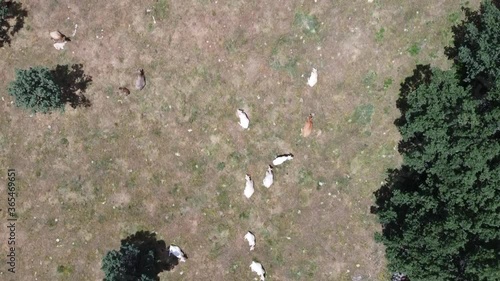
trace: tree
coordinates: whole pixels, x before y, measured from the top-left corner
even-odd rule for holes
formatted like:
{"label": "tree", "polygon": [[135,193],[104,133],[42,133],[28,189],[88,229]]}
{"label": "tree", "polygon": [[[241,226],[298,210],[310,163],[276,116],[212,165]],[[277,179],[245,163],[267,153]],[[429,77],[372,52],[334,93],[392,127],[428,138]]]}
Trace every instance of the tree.
{"label": "tree", "polygon": [[23,70],[16,69],[16,79],[10,83],[8,90],[9,94],[14,97],[16,106],[25,108],[37,112],[46,113],[57,109],[64,110],[64,104],[61,89],[55,81],[53,76],[48,68],[38,66]]}
{"label": "tree", "polygon": [[[468,17],[461,25],[468,28],[458,30],[464,33],[456,33],[453,49],[458,50],[451,70],[446,71],[418,65],[413,76],[407,78],[401,86],[400,98],[397,103],[402,115],[395,123],[402,136],[398,149],[404,158],[402,168],[390,170],[386,183],[376,193],[376,212],[382,225],[382,233],[375,235],[386,247],[386,255],[391,271],[405,273],[411,280],[464,281],[500,280],[500,122],[500,77],[496,72],[500,67],[500,57],[493,61],[486,58],[486,50],[500,50],[500,41],[483,39],[485,35],[478,34],[472,26],[499,26],[498,8],[489,0],[481,5],[480,12]],[[461,56],[469,46],[468,56]],[[489,55],[496,56],[493,51]]]}
{"label": "tree", "polygon": [[0,0],[0,22],[3,22],[7,16],[8,10],[7,6],[4,0]]}
{"label": "tree", "polygon": [[446,48],[445,54],[451,59],[453,59],[463,77],[464,82],[469,82],[478,79],[491,83],[495,78],[500,76],[500,36],[500,1],[496,0],[495,3],[489,0],[483,2],[480,7],[479,11],[473,11],[469,8],[462,8],[467,16],[463,22],[453,28],[454,38],[453,45]]}
{"label": "tree", "polygon": [[[142,257],[140,256],[141,252],[135,245],[126,244],[121,246],[119,251],[112,250],[107,253],[102,262],[102,268],[106,275],[105,280],[114,281],[112,280],[134,281],[139,279],[144,281],[155,280],[155,274],[149,269],[154,263],[152,252],[149,252]],[[140,265],[143,258],[149,262],[149,266],[146,266],[143,271]]]}
{"label": "tree", "polygon": [[157,241],[156,234],[144,231],[140,231],[132,235],[121,241],[121,246],[118,251],[114,250],[109,251],[104,257],[102,263],[102,269],[105,274],[105,281],[154,281],[159,280],[157,275],[164,270],[171,270],[174,266],[178,264],[178,259],[174,256],[169,255],[166,245],[164,241]]}

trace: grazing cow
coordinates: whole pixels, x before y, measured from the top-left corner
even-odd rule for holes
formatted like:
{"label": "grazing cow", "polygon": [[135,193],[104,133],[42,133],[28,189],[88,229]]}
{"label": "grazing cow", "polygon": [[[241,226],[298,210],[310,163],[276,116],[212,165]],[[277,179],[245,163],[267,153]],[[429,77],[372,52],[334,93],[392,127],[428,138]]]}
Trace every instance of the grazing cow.
{"label": "grazing cow", "polygon": [[276,157],[273,161],[273,165],[275,166],[280,165],[286,161],[291,160],[294,158],[294,155],[290,153],[291,154],[285,154],[276,156]]}
{"label": "grazing cow", "polygon": [[180,262],[185,262],[187,258],[187,257],[185,254],[178,246],[174,245],[170,245],[169,248],[169,254],[174,256],[178,258]]}
{"label": "grazing cow", "polygon": [[242,128],[247,129],[248,129],[249,125],[249,120],[248,116],[242,109],[238,109],[237,112],[237,116],[239,117],[240,121],[239,123]]}
{"label": "grazing cow", "polygon": [[137,90],[141,90],[145,87],[146,83],[146,79],[144,74],[144,70],[143,69],[139,69],[138,71],[138,75],[135,82],[135,87]]}
{"label": "grazing cow", "polygon": [[257,273],[257,274],[260,278],[261,281],[265,281],[265,277],[266,273],[265,270],[262,265],[258,262],[252,261],[250,267],[252,271],[253,272]]}
{"label": "grazing cow", "polygon": [[312,133],[313,125],[313,116],[314,115],[310,114],[307,119],[302,130],[302,133],[303,137],[307,137]]}
{"label": "grazing cow", "polygon": [[124,87],[119,87],[120,92],[126,95],[129,95],[130,94],[130,90],[128,88]]}
{"label": "grazing cow", "polygon": [[266,172],[265,178],[263,180],[263,185],[267,188],[269,188],[273,183],[273,168],[270,164]]}
{"label": "grazing cow", "polygon": [[249,198],[253,195],[254,191],[254,185],[253,181],[248,173],[245,177],[246,182],[244,192],[245,197]]}
{"label": "grazing cow", "polygon": [[53,32],[49,32],[50,37],[52,38],[54,42],[58,43],[65,42],[67,41],[67,37],[60,32],[58,31],[51,31]]}
{"label": "grazing cow", "polygon": [[256,240],[254,234],[252,232],[248,231],[244,237],[244,239],[248,241],[250,247],[250,251],[254,250],[254,249],[256,242],[255,242]]}
{"label": "grazing cow", "polygon": [[58,31],[53,31],[48,33],[54,42],[53,46],[54,46],[55,49],[60,50],[64,49],[64,47],[68,40],[68,38],[60,32]]}
{"label": "grazing cow", "polygon": [[318,75],[317,73],[317,69],[313,68],[307,83],[310,87],[313,87],[317,82]]}

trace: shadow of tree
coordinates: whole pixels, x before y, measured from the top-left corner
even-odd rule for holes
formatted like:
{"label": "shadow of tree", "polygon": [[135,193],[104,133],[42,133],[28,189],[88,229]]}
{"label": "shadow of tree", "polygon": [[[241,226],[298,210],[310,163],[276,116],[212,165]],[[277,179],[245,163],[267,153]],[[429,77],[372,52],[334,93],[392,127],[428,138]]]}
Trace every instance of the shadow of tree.
{"label": "shadow of tree", "polygon": [[0,47],[2,47],[7,43],[10,47],[11,38],[23,28],[25,19],[28,15],[27,10],[23,8],[21,3],[10,1],[0,0]]}
{"label": "shadow of tree", "polygon": [[74,64],[70,66],[68,65],[57,65],[51,72],[57,85],[61,88],[62,92],[62,98],[64,103],[68,102],[74,108],[82,106],[85,107],[91,107],[91,102],[84,94],[88,86],[92,81],[92,76],[84,74],[83,65],[81,64]]}
{"label": "shadow of tree", "polygon": [[[148,231],[140,231],[120,241],[122,246],[131,245],[139,250],[139,260],[137,266],[137,272],[147,273],[148,277],[158,280],[160,279],[156,276],[163,271],[171,271],[179,262],[176,256],[170,255],[166,243],[162,240],[157,240],[156,234]],[[153,253],[154,260],[150,260],[150,253]]]}
{"label": "shadow of tree", "polygon": [[403,166],[397,169],[389,169],[387,178],[385,184],[383,185],[376,191],[374,193],[376,200],[376,206],[372,206],[372,213],[376,213],[380,209],[387,210],[392,203],[391,200],[393,197],[393,190],[402,190],[405,192],[409,192],[411,193],[419,190],[419,185],[425,181],[425,177],[403,164]]}

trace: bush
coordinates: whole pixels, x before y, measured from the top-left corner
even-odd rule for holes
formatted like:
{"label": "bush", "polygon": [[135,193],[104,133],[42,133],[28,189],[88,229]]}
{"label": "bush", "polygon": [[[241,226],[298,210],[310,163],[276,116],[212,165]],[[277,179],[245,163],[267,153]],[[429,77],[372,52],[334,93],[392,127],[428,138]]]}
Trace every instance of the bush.
{"label": "bush", "polygon": [[401,88],[397,105],[402,114],[395,123],[402,136],[398,148],[403,158],[402,167],[390,171],[386,183],[376,193],[376,213],[382,226],[382,232],[375,237],[385,245],[389,270],[402,274],[395,274],[396,278],[404,277],[416,281],[481,281],[500,280],[500,223],[499,219],[500,201],[500,91],[500,37],[497,32],[500,27],[500,11],[497,2],[486,1],[481,4],[480,12],[466,12],[466,20],[459,27],[454,29],[454,46],[447,49],[447,55],[454,61],[452,69],[444,70],[418,65],[413,76],[406,78]]}
{"label": "bush", "polygon": [[159,280],[158,274],[163,271],[168,271],[174,268],[179,262],[177,258],[169,253],[165,242],[156,238],[156,234],[146,231],[140,231],[132,235],[121,241],[121,246],[119,250],[111,250],[105,255],[102,261],[102,269],[105,275],[104,281],[152,281]]}
{"label": "bush", "polygon": [[16,69],[16,79],[10,83],[8,90],[9,94],[14,97],[16,106],[25,108],[35,112],[39,112],[46,113],[57,109],[64,110],[64,104],[61,89],[55,81],[53,76],[48,68],[39,66],[24,70]]}

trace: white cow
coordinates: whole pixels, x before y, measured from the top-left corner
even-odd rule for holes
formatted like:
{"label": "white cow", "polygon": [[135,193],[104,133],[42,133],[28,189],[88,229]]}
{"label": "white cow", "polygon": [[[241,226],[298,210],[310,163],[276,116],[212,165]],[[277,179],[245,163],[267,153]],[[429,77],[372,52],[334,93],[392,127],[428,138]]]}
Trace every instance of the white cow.
{"label": "white cow", "polygon": [[178,258],[180,262],[184,262],[186,261],[186,257],[184,253],[178,246],[174,245],[170,245],[169,248],[169,254],[173,255]]}
{"label": "white cow", "polygon": [[145,87],[146,83],[146,80],[143,68],[138,70],[138,75],[135,82],[135,87],[137,90],[141,90]]}
{"label": "white cow", "polygon": [[252,232],[248,231],[244,237],[244,239],[248,241],[250,247],[250,251],[254,250],[255,244],[256,244],[256,240],[254,234]]}
{"label": "white cow", "polygon": [[294,155],[290,153],[291,154],[285,154],[276,156],[276,157],[273,161],[273,165],[275,166],[280,165],[286,161],[291,160],[294,158]]}
{"label": "white cow", "polygon": [[244,193],[245,197],[249,198],[253,195],[254,191],[254,185],[253,181],[250,176],[250,175],[247,174],[245,177],[246,182],[245,185]]}
{"label": "white cow", "polygon": [[250,123],[248,116],[242,109],[238,109],[237,112],[237,116],[238,116],[240,121],[239,123],[242,128],[247,129],[248,129],[249,125],[249,121]]}
{"label": "white cow", "polygon": [[256,272],[258,276],[259,276],[261,281],[265,281],[265,277],[266,273],[265,270],[261,264],[257,262],[253,261],[252,262],[250,266],[252,272]]}
{"label": "white cow", "polygon": [[270,164],[266,172],[265,178],[263,180],[263,185],[267,188],[269,188],[273,183],[273,168]]}
{"label": "white cow", "polygon": [[311,87],[316,86],[314,85],[318,82],[317,81],[318,76],[317,69],[313,68],[309,78],[308,77],[308,81],[307,84]]}

